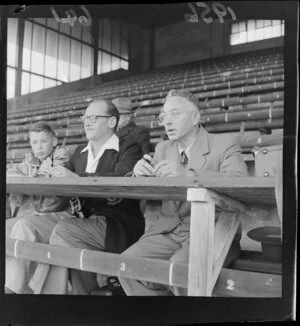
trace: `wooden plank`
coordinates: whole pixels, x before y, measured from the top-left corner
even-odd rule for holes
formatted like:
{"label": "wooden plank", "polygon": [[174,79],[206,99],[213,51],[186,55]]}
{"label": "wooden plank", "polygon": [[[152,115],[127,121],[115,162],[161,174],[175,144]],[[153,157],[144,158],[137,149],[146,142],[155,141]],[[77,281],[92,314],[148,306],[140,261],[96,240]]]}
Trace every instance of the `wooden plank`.
{"label": "wooden plank", "polygon": [[[103,252],[99,251],[85,250],[74,248],[69,248],[12,239],[6,239],[6,255],[40,262],[50,264],[92,272],[115,276],[120,276],[133,279],[138,279],[146,281],[167,284],[171,279],[173,286],[187,287],[188,264],[175,264],[170,271],[170,262],[156,259],[130,257],[117,254]],[[171,275],[168,273],[171,271]]]}
{"label": "wooden plank", "polygon": [[[212,288],[211,286],[212,282],[213,258],[214,244],[214,233],[215,211],[215,206],[213,200],[209,198],[209,194],[206,194],[207,202],[206,203],[193,201],[191,204],[190,238],[189,261],[188,296],[211,296]],[[199,193],[203,194],[203,189],[199,189]]]}
{"label": "wooden plank", "polygon": [[206,189],[197,189],[189,188],[187,194],[187,200],[190,201],[208,202],[213,199],[214,204],[223,211],[234,211],[245,212],[246,208],[245,205],[244,205],[239,202],[235,200],[225,196]]}
{"label": "wooden plank", "polygon": [[275,181],[273,177],[225,177],[221,176],[212,178],[202,177],[197,180],[190,178],[145,178],[141,177],[137,178],[113,177],[87,177],[78,179],[66,178],[41,178],[19,177],[7,177],[6,193],[37,194],[64,196],[112,197],[112,196],[125,198],[173,200],[186,200],[187,188],[205,188],[224,195],[246,204],[258,204],[256,203],[275,205]]}
{"label": "wooden plank", "polygon": [[[170,277],[170,263],[166,261],[151,259],[124,256],[96,251],[76,249],[48,245],[13,239],[6,239],[6,254],[9,256],[15,256],[24,259],[30,259],[39,262],[63,266],[70,268],[81,269],[92,272],[143,280],[165,284],[169,283],[171,277],[173,285],[187,288],[188,283],[188,265],[176,264],[172,265],[172,276]],[[223,268],[220,274],[213,292],[213,296],[259,297],[281,297],[281,284],[282,280],[281,275],[267,274],[251,272],[247,272],[231,269]]]}
{"label": "wooden plank", "polygon": [[214,238],[214,253],[213,276],[211,285],[213,289],[215,285],[220,272],[223,266],[233,240],[235,236],[239,226],[241,218],[240,213],[234,213],[222,212],[217,222],[215,227]]}
{"label": "wooden plank", "polygon": [[265,259],[262,254],[261,252],[249,251],[242,251],[240,255],[230,266],[230,268],[235,269],[249,271],[261,272],[262,273],[277,274],[281,275],[282,273],[282,263]]}
{"label": "wooden plank", "polygon": [[282,297],[282,279],[281,275],[269,274],[258,273],[254,272],[238,271],[231,269],[223,269],[219,277],[213,292],[213,296],[219,296],[242,297]]}

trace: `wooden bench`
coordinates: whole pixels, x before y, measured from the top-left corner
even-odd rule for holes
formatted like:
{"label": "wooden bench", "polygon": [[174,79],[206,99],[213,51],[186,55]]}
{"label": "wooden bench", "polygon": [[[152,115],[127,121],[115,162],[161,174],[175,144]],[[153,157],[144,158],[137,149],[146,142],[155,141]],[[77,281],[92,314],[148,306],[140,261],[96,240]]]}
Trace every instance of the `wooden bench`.
{"label": "wooden bench", "polygon": [[[275,182],[274,178],[262,178],[248,177],[234,178],[222,177],[211,179],[194,180],[189,178],[80,178],[80,180],[43,178],[19,178],[8,177],[7,182],[7,193],[36,194],[67,196],[112,197],[146,199],[169,200],[187,200],[191,202],[190,257],[188,265],[180,264],[173,264],[167,261],[130,257],[114,254],[71,248],[64,248],[47,245],[9,239],[6,240],[6,253],[11,256],[98,273],[125,277],[178,286],[187,287],[189,296],[209,296],[216,295],[226,296],[281,297],[281,275],[270,273],[265,273],[222,268],[225,259],[239,224],[240,218],[249,205],[253,205],[258,202],[270,205],[276,205],[274,188]],[[215,209],[222,210],[221,216],[215,225]]]}

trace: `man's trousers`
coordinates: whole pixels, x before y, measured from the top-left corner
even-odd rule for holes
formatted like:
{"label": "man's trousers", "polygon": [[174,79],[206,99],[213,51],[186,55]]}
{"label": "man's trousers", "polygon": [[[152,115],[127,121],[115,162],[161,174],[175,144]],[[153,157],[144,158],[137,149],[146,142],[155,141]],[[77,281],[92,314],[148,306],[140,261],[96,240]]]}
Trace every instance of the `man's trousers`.
{"label": "man's trousers", "polygon": [[[189,260],[189,231],[181,229],[181,224],[176,229],[169,233],[153,235],[147,235],[147,233],[142,236],[139,241],[127,249],[122,255],[137,257],[149,258],[167,260],[174,263],[183,263],[188,264]],[[125,278],[118,278],[126,294],[132,296],[171,296],[169,295],[183,296],[187,296],[187,288],[173,287],[161,284],[148,282]],[[238,241],[233,242],[223,266],[228,266],[233,260],[237,258],[240,252],[240,245]]]}
{"label": "man's trousers", "polygon": [[[107,224],[105,217],[93,215],[87,219],[75,219],[62,220],[55,226],[50,237],[49,243],[56,246],[77,248],[89,250],[101,251],[105,251],[105,240]],[[34,293],[51,294],[68,294],[68,280],[71,280],[72,294],[90,294],[90,292],[98,287],[97,280],[97,274],[53,265],[39,264],[35,274],[30,285],[34,289]],[[33,286],[33,281],[36,284]]]}
{"label": "man's trousers", "polygon": [[[12,218],[6,220],[6,237],[18,240],[22,240],[41,243],[48,243],[52,231],[56,224],[63,219],[68,219],[72,217],[68,212],[48,213],[36,213],[32,212],[27,215],[21,215],[20,217]],[[24,293],[25,289],[28,284],[30,275],[36,265],[35,263],[27,260],[6,256],[6,271],[5,286],[9,289],[16,293]]]}

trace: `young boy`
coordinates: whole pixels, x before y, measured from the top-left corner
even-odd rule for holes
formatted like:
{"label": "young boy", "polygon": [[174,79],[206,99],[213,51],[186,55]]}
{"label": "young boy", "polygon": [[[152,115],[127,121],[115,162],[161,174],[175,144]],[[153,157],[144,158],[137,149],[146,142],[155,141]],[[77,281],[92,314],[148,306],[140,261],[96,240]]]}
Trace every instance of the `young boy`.
{"label": "young boy", "polygon": [[[11,206],[20,206],[17,217],[6,220],[6,236],[14,239],[45,243],[48,243],[51,232],[55,225],[63,218],[71,217],[68,211],[64,211],[68,205],[68,201],[63,197],[30,196],[10,195],[9,199]],[[56,148],[57,144],[57,139],[54,131],[50,125],[45,122],[41,121],[32,125],[29,131],[30,144],[33,152],[26,154],[25,159],[15,167],[7,170],[7,176],[27,176],[31,177],[48,176],[48,172],[51,167],[63,164],[68,161],[68,154],[66,150],[62,148]],[[6,274],[5,293],[24,293],[34,264],[32,262],[12,257],[6,257]]]}

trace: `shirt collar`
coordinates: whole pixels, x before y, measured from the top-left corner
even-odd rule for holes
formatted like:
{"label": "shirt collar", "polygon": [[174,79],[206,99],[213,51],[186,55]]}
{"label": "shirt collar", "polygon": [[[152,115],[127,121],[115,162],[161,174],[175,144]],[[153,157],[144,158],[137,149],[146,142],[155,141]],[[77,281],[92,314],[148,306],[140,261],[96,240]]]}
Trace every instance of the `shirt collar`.
{"label": "shirt collar", "polygon": [[[117,151],[118,153],[119,149],[119,139],[117,135],[115,134],[113,134],[102,147],[103,152],[108,149],[113,149]],[[89,141],[86,147],[82,149],[80,153],[82,153],[86,151],[91,151],[92,149],[91,145],[91,141]]]}
{"label": "shirt collar", "polygon": [[178,150],[180,155],[183,153],[181,152],[185,152],[187,156],[188,157],[189,157],[189,153],[191,148],[193,144],[190,145],[186,148],[184,149],[178,142]]}

